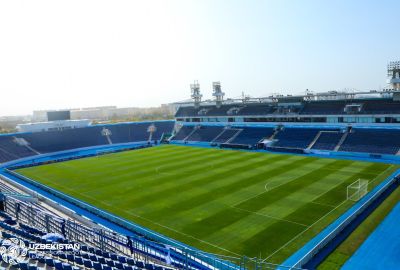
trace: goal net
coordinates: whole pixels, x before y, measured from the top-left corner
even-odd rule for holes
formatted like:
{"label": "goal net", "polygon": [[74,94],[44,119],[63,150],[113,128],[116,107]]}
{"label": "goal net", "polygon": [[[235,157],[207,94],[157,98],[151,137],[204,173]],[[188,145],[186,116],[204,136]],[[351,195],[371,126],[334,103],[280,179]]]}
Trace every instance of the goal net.
{"label": "goal net", "polygon": [[359,179],[347,186],[347,200],[356,201],[360,200],[360,199],[368,193],[368,180],[360,179]]}

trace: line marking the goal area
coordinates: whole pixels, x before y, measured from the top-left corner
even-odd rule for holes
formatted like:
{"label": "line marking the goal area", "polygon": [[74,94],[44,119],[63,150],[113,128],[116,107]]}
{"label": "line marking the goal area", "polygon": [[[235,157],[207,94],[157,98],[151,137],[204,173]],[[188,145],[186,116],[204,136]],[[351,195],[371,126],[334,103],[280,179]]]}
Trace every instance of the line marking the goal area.
{"label": "line marking the goal area", "polygon": [[338,208],[347,202],[347,200],[345,200],[338,205],[323,216],[313,223],[306,228],[305,229],[283,245],[272,253],[267,257],[263,260],[264,262],[268,260],[277,253],[284,248],[294,241],[310,229],[316,224],[325,218]]}
{"label": "line marking the goal area", "polygon": [[270,215],[261,213],[255,212],[248,210],[233,206],[230,206],[233,208],[242,211],[257,215],[262,216],[273,219],[290,223],[298,225],[304,227],[308,227],[309,225],[304,224],[289,220],[284,219]]}
{"label": "line marking the goal area", "polygon": [[376,175],[374,179],[369,182],[369,184],[373,183],[375,181],[382,175],[388,171],[388,170],[393,168],[394,164],[390,164],[390,166],[386,169],[377,175]]}

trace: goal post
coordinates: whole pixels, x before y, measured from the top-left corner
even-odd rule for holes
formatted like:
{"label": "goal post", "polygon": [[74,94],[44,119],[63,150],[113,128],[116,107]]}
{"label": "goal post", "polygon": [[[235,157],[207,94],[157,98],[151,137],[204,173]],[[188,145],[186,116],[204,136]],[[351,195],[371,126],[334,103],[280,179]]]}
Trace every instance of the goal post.
{"label": "goal post", "polygon": [[356,201],[360,200],[360,199],[368,193],[368,185],[369,181],[364,179],[359,179],[347,186],[347,200]]}

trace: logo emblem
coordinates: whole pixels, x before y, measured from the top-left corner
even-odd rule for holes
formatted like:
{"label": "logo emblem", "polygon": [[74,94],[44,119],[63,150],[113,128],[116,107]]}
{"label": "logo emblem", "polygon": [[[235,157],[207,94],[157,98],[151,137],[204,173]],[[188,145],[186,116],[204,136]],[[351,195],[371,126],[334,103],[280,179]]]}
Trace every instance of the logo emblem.
{"label": "logo emblem", "polygon": [[25,247],[25,243],[21,240],[17,238],[11,238],[7,239],[4,239],[0,247],[0,254],[4,262],[14,265],[15,265],[23,261],[27,254],[27,248]]}

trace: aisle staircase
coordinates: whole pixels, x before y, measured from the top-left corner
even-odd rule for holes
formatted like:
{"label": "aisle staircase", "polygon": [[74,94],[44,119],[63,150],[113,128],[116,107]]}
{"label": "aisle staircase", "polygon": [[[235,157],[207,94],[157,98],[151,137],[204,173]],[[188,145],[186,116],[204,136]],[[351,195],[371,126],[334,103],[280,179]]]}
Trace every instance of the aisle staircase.
{"label": "aisle staircase", "polygon": [[340,148],[343,143],[346,139],[349,133],[347,130],[346,132],[344,132],[339,142],[336,146],[333,151],[337,152]]}

